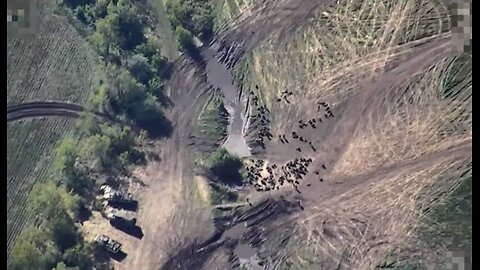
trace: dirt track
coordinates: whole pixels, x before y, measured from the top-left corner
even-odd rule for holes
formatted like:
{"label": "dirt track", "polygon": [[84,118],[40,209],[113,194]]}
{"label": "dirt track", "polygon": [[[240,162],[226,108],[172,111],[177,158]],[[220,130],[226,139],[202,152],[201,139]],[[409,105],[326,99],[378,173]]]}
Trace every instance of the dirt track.
{"label": "dirt track", "polygon": [[[27,118],[44,117],[54,117],[52,116],[63,117],[78,118],[85,109],[80,105],[71,103],[57,102],[47,102],[39,101],[7,106],[7,122],[15,121]],[[105,114],[101,113],[95,113],[96,116],[106,119],[110,119],[110,117]]]}

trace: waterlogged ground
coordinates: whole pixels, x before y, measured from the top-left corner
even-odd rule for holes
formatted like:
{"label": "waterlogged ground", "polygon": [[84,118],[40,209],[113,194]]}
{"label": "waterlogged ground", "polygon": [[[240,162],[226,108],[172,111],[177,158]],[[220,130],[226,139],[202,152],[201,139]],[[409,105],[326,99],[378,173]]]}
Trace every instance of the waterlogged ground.
{"label": "waterlogged ground", "polygon": [[250,150],[244,138],[245,122],[245,118],[243,113],[245,110],[245,104],[240,100],[238,91],[234,85],[233,77],[228,70],[223,64],[219,63],[218,58],[215,57],[215,51],[208,47],[205,47],[202,52],[202,55],[206,62],[207,78],[209,83],[216,88],[220,88],[224,98],[224,104],[230,116],[230,124],[228,130],[228,136],[223,146],[231,153],[241,157],[251,156]]}

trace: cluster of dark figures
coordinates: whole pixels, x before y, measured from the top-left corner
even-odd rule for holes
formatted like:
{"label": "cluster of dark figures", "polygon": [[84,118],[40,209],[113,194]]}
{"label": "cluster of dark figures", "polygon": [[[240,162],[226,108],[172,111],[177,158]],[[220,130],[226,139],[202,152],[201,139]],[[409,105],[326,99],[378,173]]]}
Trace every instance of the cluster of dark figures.
{"label": "cluster of dark figures", "polygon": [[284,90],[281,94],[280,98],[277,98],[276,102],[281,102],[282,100],[282,99],[289,104],[290,104],[290,100],[289,102],[288,97],[292,96],[293,94],[293,92],[289,92],[288,90]]}
{"label": "cluster of dark figures", "polygon": [[[324,113],[325,118],[333,118],[334,116],[329,106],[326,102],[317,102],[317,112],[320,112],[322,106],[323,107],[325,108],[325,115]],[[320,121],[321,123],[321,118]]]}
{"label": "cluster of dark figures", "polygon": [[[255,93],[251,92],[250,93],[251,97],[252,95],[252,100],[253,104],[257,107],[258,113],[257,115],[252,115],[252,118],[259,118],[261,127],[259,131],[258,136],[255,141],[259,145],[264,149],[265,149],[265,138],[269,140],[273,140],[273,135],[270,130],[269,125],[270,121],[267,115],[269,112],[268,108],[265,106],[259,106],[258,101],[258,97],[253,94]],[[258,86],[256,86],[257,88],[258,90]]]}
{"label": "cluster of dark figures", "polygon": [[[292,137],[295,141],[296,140],[298,139],[300,142],[308,144],[313,151],[315,152],[317,151],[312,142],[307,140],[301,136],[295,131],[292,131]],[[279,135],[279,141],[283,144],[289,144],[290,142],[286,137],[285,135]],[[297,146],[296,151],[300,152],[302,151],[300,147],[298,147]]]}
{"label": "cluster of dark figures", "polygon": [[[257,191],[268,191],[278,189],[286,183],[290,183],[298,193],[301,193],[298,188],[300,182],[309,172],[308,168],[312,162],[312,158],[295,158],[295,159],[278,168],[277,163],[266,167],[267,176],[263,177],[260,172],[264,164],[263,160],[254,161],[252,166],[246,166],[247,175],[247,179],[250,184],[254,186]],[[313,171],[316,176],[320,175],[320,171]],[[326,169],[325,163],[321,166],[325,171]],[[319,178],[319,182],[323,182],[324,178]],[[311,184],[307,182],[307,186],[311,186]]]}

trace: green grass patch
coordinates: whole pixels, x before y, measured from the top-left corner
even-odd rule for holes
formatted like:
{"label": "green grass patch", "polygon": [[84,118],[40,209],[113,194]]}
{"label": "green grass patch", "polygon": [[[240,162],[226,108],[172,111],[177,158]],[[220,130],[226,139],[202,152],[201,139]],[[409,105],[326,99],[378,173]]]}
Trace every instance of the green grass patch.
{"label": "green grass patch", "polygon": [[448,250],[455,251],[468,251],[472,246],[472,177],[470,176],[464,180],[456,190],[441,204],[434,209],[429,215],[429,219],[420,231],[422,238],[430,247],[445,246]]}
{"label": "green grass patch", "polygon": [[459,90],[457,86],[469,80],[471,85],[472,71],[472,54],[463,53],[455,58],[451,63],[448,68],[447,75],[445,79],[443,90],[443,94],[447,97],[457,94],[455,90],[460,91],[463,87]]}
{"label": "green grass patch", "polygon": [[212,205],[216,205],[228,203],[232,203],[236,202],[238,198],[238,194],[235,192],[230,190],[226,187],[219,185],[211,185],[210,193],[210,197]]}
{"label": "green grass patch", "polygon": [[224,106],[223,101],[221,96],[215,93],[207,102],[202,109],[199,115],[197,124],[200,132],[207,137],[218,141],[222,140],[226,136],[227,132],[228,122],[228,113]]}

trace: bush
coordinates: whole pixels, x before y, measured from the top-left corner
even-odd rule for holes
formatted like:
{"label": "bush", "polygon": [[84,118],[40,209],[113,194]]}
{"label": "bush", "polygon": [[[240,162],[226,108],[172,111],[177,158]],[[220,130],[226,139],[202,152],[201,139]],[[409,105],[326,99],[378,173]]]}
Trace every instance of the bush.
{"label": "bush", "polygon": [[135,104],[134,113],[134,117],[138,126],[146,130],[151,137],[170,136],[172,129],[171,124],[165,116],[160,108],[156,99],[153,95],[150,94],[140,103]]}
{"label": "bush", "polygon": [[119,48],[129,51],[133,51],[138,46],[146,41],[143,31],[144,26],[140,18],[137,8],[128,0],[118,0],[116,5],[111,2],[108,6],[107,11],[107,15],[103,18],[98,19],[95,24],[95,32],[90,36],[90,40],[96,49],[103,55],[109,55],[112,49]]}
{"label": "bush", "polygon": [[155,69],[150,65],[147,58],[142,55],[136,54],[135,54],[127,60],[126,64],[127,68],[135,79],[139,82],[146,86],[148,86],[149,81],[153,78],[155,73]]}
{"label": "bush", "polygon": [[207,165],[214,174],[223,182],[230,185],[241,185],[243,182],[242,174],[243,172],[243,164],[239,158],[235,156],[230,154],[226,149],[222,148],[213,153],[207,161]]}
{"label": "bush", "polygon": [[167,1],[166,6],[168,17],[174,29],[175,29],[179,26],[186,29],[201,39],[205,41],[209,40],[212,36],[214,23],[213,8],[209,1],[195,0],[170,0],[172,1]]}
{"label": "bush", "polygon": [[177,26],[175,30],[175,34],[183,50],[187,53],[191,55],[193,55],[197,54],[197,49],[194,43],[193,37],[191,33],[187,30],[181,26]]}
{"label": "bush", "polygon": [[11,255],[11,259],[10,266],[7,268],[14,270],[39,269],[47,269],[53,265],[59,256],[59,252],[54,242],[49,238],[47,233],[40,228],[29,227],[23,231],[17,239]]}

